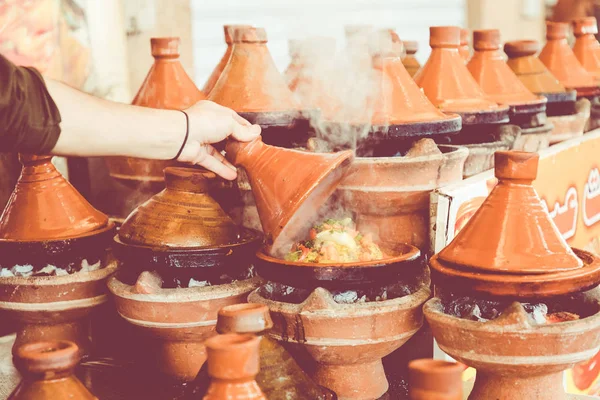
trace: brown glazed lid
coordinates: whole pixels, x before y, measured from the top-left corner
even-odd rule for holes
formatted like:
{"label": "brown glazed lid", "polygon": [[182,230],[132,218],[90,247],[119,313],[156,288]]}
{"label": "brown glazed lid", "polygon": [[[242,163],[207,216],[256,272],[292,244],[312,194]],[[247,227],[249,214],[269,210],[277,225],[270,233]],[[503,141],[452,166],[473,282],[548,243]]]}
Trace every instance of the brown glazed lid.
{"label": "brown glazed lid", "polygon": [[[521,290],[520,286],[535,284],[535,296],[543,296],[557,290],[563,294],[579,290],[584,286],[600,280],[600,263],[590,258],[583,259],[570,248],[554,224],[549,214],[531,184],[537,175],[539,155],[533,153],[507,151],[497,151],[495,155],[495,173],[498,183],[475,214],[449,245],[431,260],[430,264],[435,274],[447,278],[458,278],[471,283],[470,289],[497,295],[526,296],[527,290]],[[543,282],[549,281],[549,276],[559,284],[559,289]]]}
{"label": "brown glazed lid", "polygon": [[260,361],[259,348],[261,339],[257,336],[248,334],[222,334],[208,339],[205,343],[207,353],[208,373],[211,378],[211,383],[203,400],[221,400],[228,399],[251,400],[267,400],[255,380],[260,368]]}
{"label": "brown glazed lid", "polygon": [[51,162],[53,156],[21,155],[19,157],[23,166],[21,174],[17,183],[0,218],[0,240],[23,241],[40,241],[70,239],[86,235],[99,230],[108,226],[108,217],[90,205],[87,201],[58,171]]}
{"label": "brown glazed lid", "polygon": [[463,400],[463,387],[462,374],[464,369],[459,363],[440,360],[428,359],[411,360],[408,365],[409,369],[409,400]]}
{"label": "brown glazed lid", "polygon": [[287,85],[283,76],[278,70],[266,45],[267,37],[265,30],[261,28],[249,27],[237,27],[233,33],[233,46],[230,58],[223,72],[209,95],[209,100],[230,108],[237,112],[246,112],[257,113],[278,111],[283,112],[297,111],[300,107]]}
{"label": "brown glazed lid", "polygon": [[271,319],[269,309],[266,305],[255,303],[245,303],[226,306],[219,310],[218,315],[216,329],[219,334],[232,333],[245,334],[243,333],[258,334],[267,333],[273,326],[273,322]]}
{"label": "brown glazed lid", "polygon": [[504,45],[504,50],[508,57],[507,64],[527,88],[533,93],[539,94],[562,93],[566,93],[566,88],[559,81],[536,56],[540,48],[539,43],[534,40],[521,40],[508,42]]}
{"label": "brown glazed lid", "polygon": [[598,32],[597,22],[595,17],[586,17],[572,22],[573,26],[573,30],[576,40],[573,47],[573,51],[579,61],[586,70],[595,76],[597,80],[600,79],[600,44],[595,36]]}
{"label": "brown glazed lid", "polygon": [[525,86],[505,63],[501,49],[500,31],[496,29],[488,30],[475,30],[473,34],[473,46],[475,51],[467,66],[472,75],[489,98],[497,103],[513,106],[523,105],[538,106],[546,103],[546,97],[535,95],[530,91]]}
{"label": "brown glazed lid", "polygon": [[318,209],[330,197],[347,171],[353,159],[353,154],[351,150],[335,153],[314,153],[266,145],[259,138],[249,143],[228,140],[226,147],[227,157],[233,164],[246,170],[254,196],[266,241],[271,254],[277,256],[285,255],[294,241],[300,240],[314,221]]}
{"label": "brown glazed lid", "polygon": [[495,112],[506,110],[506,107],[501,107],[495,102],[488,100],[482,90],[469,72],[458,50],[460,45],[460,28],[453,26],[430,27],[430,43],[432,51],[428,61],[414,77],[415,82],[419,85],[432,103],[443,111],[460,113],[469,112]]}
{"label": "brown glazed lid", "polygon": [[133,211],[123,223],[119,231],[119,238],[122,243],[152,247],[187,248],[201,248],[221,246],[239,241],[239,229],[213,198],[208,193],[211,182],[218,178],[214,173],[193,168],[167,167],[165,171],[166,188]]}
{"label": "brown glazed lid", "polygon": [[202,92],[209,95],[222,73],[231,56],[232,50],[233,38],[234,32],[238,27],[243,28],[248,28],[252,25],[223,25],[224,33],[224,39],[227,46],[226,50],[224,54],[221,59],[212,72],[202,89]]}
{"label": "brown glazed lid", "polygon": [[462,28],[460,34],[460,42],[459,53],[466,63],[468,62],[471,56],[471,51],[469,47],[469,39],[470,33],[468,29]]}
{"label": "brown glazed lid", "polygon": [[538,57],[556,78],[568,89],[573,89],[577,90],[578,96],[594,96],[600,93],[600,90],[594,76],[587,71],[578,60],[568,43],[567,38],[569,31],[569,23],[564,23],[546,21],[546,34],[547,42]]}
{"label": "brown glazed lid", "polygon": [[47,342],[36,342],[23,345],[13,350],[13,361],[16,367],[24,378],[22,382],[9,397],[10,400],[65,400],[69,399],[88,400],[97,400],[73,374],[73,370],[79,362],[81,357],[79,349],[75,343],[68,341],[49,341]]}

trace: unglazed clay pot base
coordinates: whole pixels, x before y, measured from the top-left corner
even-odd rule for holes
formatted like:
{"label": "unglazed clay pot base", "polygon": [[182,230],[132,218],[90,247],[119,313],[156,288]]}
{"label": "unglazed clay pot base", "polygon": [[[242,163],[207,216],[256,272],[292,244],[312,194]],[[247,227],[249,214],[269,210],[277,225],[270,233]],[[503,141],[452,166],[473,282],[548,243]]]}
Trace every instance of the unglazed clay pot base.
{"label": "unglazed clay pot base", "polygon": [[246,302],[247,294],[259,285],[259,278],[254,278],[229,284],[201,287],[166,289],[161,288],[159,284],[151,283],[145,286],[143,272],[135,286],[123,284],[116,276],[108,280],[108,288],[114,296],[117,310],[122,317],[156,342],[152,350],[148,349],[154,356],[154,361],[158,369],[167,375],[181,381],[193,381],[206,359],[203,342],[215,333],[218,310],[224,306]]}
{"label": "unglazed clay pot base", "polygon": [[592,316],[578,320],[544,325],[535,325],[530,323],[530,319],[520,303],[514,303],[497,319],[483,323],[469,320],[446,314],[439,298],[430,299],[424,306],[424,313],[440,348],[452,357],[477,370],[475,385],[468,400],[526,399],[537,400],[570,400],[571,396],[564,392],[563,379],[563,371],[594,356],[597,352],[600,341],[600,307],[597,290],[590,294],[589,302],[595,304],[596,312]]}
{"label": "unglazed clay pot base", "polygon": [[558,143],[563,141],[582,136],[587,122],[590,116],[590,104],[588,99],[579,99],[576,104],[577,113],[572,115],[557,116],[553,117],[548,117],[548,122],[554,126],[550,137],[550,144]]}
{"label": "unglazed clay pot base", "polygon": [[317,383],[335,392],[340,400],[377,399],[389,389],[381,359],[401,346],[418,331],[422,324],[421,306],[430,296],[429,282],[425,282],[417,292],[400,298],[384,301],[350,304],[339,304],[334,301],[330,292],[322,288],[318,288],[300,305],[269,300],[261,296],[258,290],[251,293],[249,302],[266,304],[269,308],[275,324],[269,335],[275,339],[289,343],[292,347],[309,354],[316,364],[310,374]]}
{"label": "unglazed clay pot base", "polygon": [[32,277],[12,277],[0,278],[0,310],[19,324],[14,349],[23,344],[43,340],[69,340],[75,342],[85,354],[90,349],[89,334],[89,316],[94,309],[107,301],[106,279],[117,270],[117,263],[113,262],[98,270],[90,272],[79,272],[64,276]]}
{"label": "unglazed clay pot base", "polygon": [[513,142],[512,150],[530,152],[537,152],[550,146],[550,139],[553,129],[553,125],[549,124],[546,124],[542,126],[533,128],[521,129],[521,135]]}

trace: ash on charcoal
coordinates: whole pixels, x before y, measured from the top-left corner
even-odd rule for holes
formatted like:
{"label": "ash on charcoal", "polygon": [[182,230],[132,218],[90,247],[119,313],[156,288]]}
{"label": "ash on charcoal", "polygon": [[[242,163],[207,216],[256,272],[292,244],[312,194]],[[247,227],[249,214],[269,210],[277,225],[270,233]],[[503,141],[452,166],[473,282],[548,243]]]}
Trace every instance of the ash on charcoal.
{"label": "ash on charcoal", "polygon": [[191,278],[188,284],[189,289],[190,288],[193,287],[204,287],[211,286],[210,282],[206,281],[198,281],[192,278]]}
{"label": "ash on charcoal", "polygon": [[59,267],[50,264],[35,266],[29,264],[27,265],[16,265],[11,268],[0,268],[0,277],[32,277],[55,276],[64,276],[80,272],[88,273],[102,268],[102,263],[99,259],[94,263],[90,264],[87,259],[84,259],[79,262],[73,262],[64,267]]}

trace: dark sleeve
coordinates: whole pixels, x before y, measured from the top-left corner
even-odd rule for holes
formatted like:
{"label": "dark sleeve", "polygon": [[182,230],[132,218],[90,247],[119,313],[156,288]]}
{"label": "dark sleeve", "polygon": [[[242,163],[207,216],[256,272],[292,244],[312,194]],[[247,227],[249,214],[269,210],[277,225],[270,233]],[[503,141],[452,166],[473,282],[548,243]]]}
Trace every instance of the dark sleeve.
{"label": "dark sleeve", "polygon": [[0,54],[0,152],[17,152],[41,154],[50,152],[57,143],[60,132],[60,114],[56,105],[48,92],[44,81],[40,73],[33,68],[17,66]]}

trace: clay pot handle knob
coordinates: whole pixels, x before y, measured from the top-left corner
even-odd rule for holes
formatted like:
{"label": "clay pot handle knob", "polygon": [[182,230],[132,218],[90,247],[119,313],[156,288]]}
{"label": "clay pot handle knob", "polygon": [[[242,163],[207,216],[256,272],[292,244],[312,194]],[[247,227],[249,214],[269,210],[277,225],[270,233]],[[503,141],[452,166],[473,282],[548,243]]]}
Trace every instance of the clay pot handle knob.
{"label": "clay pot handle knob", "polygon": [[265,146],[260,136],[251,142],[241,142],[234,139],[228,139],[225,147],[226,157],[233,165],[247,168],[249,163],[258,156],[258,155]]}
{"label": "clay pot handle knob", "polygon": [[555,40],[566,39],[569,32],[569,23],[556,22],[546,21],[546,38],[549,40]]}
{"label": "clay pot handle knob", "polygon": [[179,167],[167,167],[164,171],[166,187],[173,190],[194,193],[204,193],[208,191],[211,181],[217,178],[214,173],[202,169]]}
{"label": "clay pot handle knob", "polygon": [[412,55],[412,54],[416,54],[419,48],[418,42],[416,41],[403,41],[404,46],[406,50],[407,54]]}
{"label": "clay pot handle knob", "polygon": [[259,28],[251,26],[238,26],[238,28],[234,30],[232,34],[232,38],[234,43],[267,43],[267,36],[266,32],[264,28]]}
{"label": "clay pot handle knob", "polygon": [[473,33],[473,48],[478,51],[495,50],[499,50],[501,41],[500,36],[500,31],[497,29],[488,29],[486,30],[475,30]]}
{"label": "clay pot handle knob", "polygon": [[265,304],[251,303],[225,306],[219,310],[216,328],[217,332],[221,334],[230,333],[244,333],[261,334],[270,330],[273,326],[273,322],[270,316],[269,308]]}
{"label": "clay pot handle knob", "polygon": [[40,164],[47,162],[49,162],[54,157],[51,155],[41,155],[27,154],[19,153],[19,160],[23,165]]}
{"label": "clay pot handle knob", "polygon": [[464,368],[460,363],[429,359],[419,359],[409,362],[409,396],[410,400],[426,400],[433,399],[456,400],[462,400],[462,388],[463,384],[462,379],[462,375]]}
{"label": "clay pot handle knob", "polygon": [[513,58],[529,56],[533,56],[539,51],[540,47],[538,41],[532,40],[519,40],[505,43],[504,48],[505,52],[509,58]]}
{"label": "clay pot handle knob", "polygon": [[240,25],[234,24],[232,25],[225,25],[223,26],[224,30],[225,43],[229,45],[233,43],[233,38],[235,33],[237,29],[241,29],[252,28],[252,26],[250,25]]}
{"label": "clay pot handle knob", "polygon": [[259,347],[261,338],[257,336],[248,334],[224,334],[211,337],[205,342],[208,358],[208,373],[213,378],[226,381],[237,380],[243,381],[252,379],[259,373]]}
{"label": "clay pot handle knob", "polygon": [[572,21],[573,28],[573,32],[575,36],[580,36],[590,34],[596,35],[598,32],[597,21],[595,17],[587,17]]}
{"label": "clay pot handle knob", "polygon": [[456,26],[436,26],[434,27],[430,27],[430,46],[439,48],[444,47],[453,48],[457,48],[460,46],[460,42],[461,28]]}
{"label": "clay pot handle knob", "polygon": [[47,342],[38,342],[26,344],[17,348],[13,352],[13,356],[14,364],[21,373],[26,374],[44,374],[50,372],[63,372],[73,370],[81,359],[79,348],[75,343],[68,341],[49,341]]}
{"label": "clay pot handle knob", "polygon": [[159,38],[151,38],[151,52],[153,57],[158,58],[179,58],[179,51],[180,37],[161,37]]}
{"label": "clay pot handle knob", "polygon": [[521,181],[525,183],[530,183],[536,179],[539,159],[539,155],[535,153],[512,151],[497,151],[495,154],[495,176],[500,180]]}

